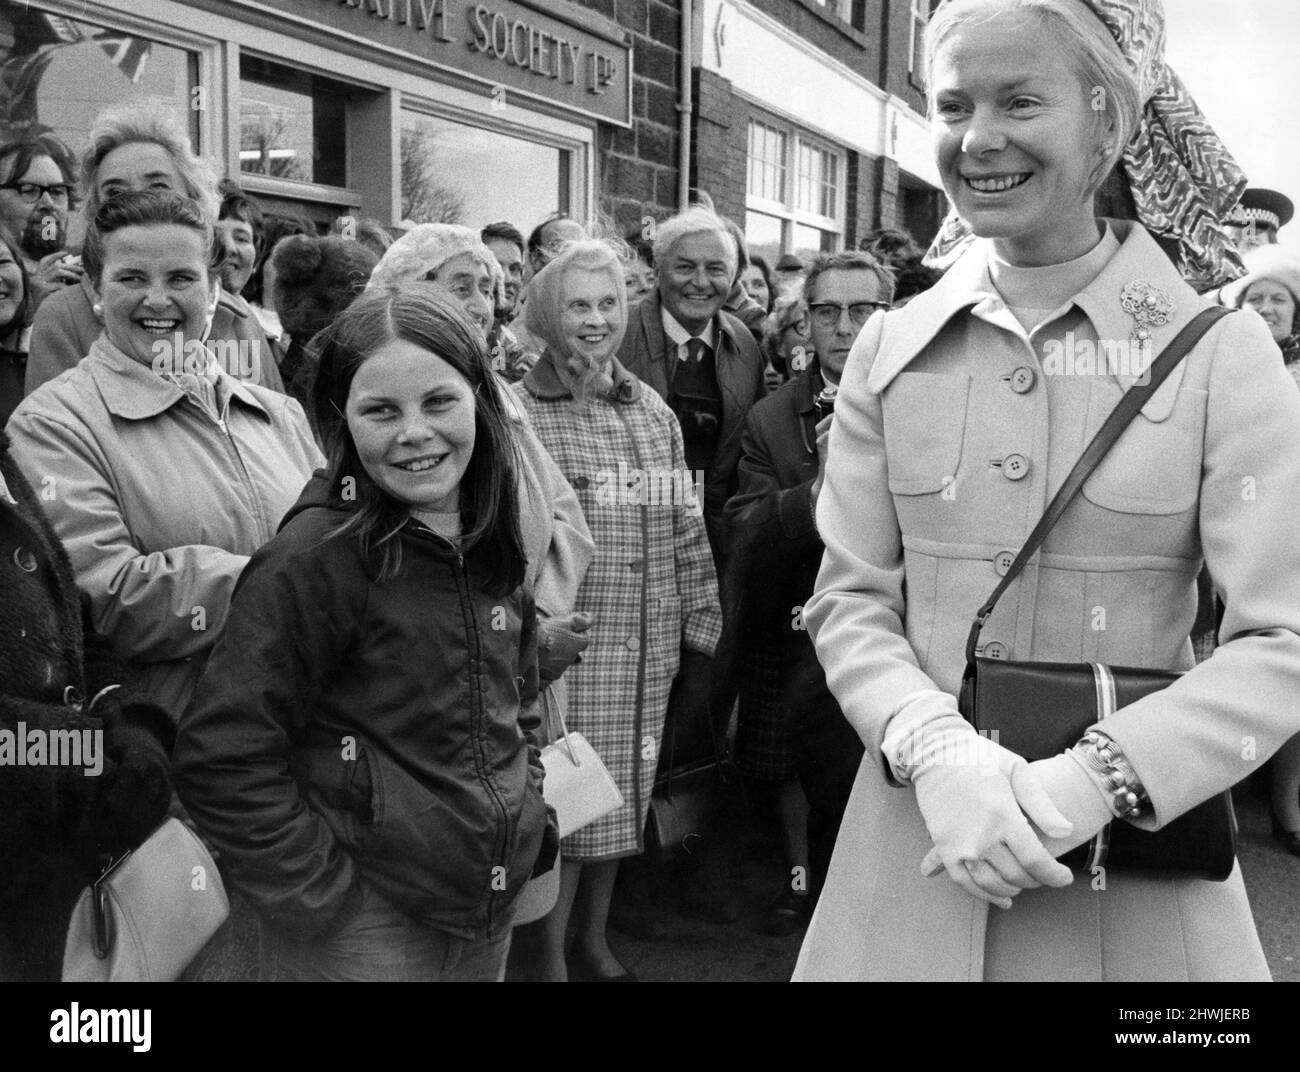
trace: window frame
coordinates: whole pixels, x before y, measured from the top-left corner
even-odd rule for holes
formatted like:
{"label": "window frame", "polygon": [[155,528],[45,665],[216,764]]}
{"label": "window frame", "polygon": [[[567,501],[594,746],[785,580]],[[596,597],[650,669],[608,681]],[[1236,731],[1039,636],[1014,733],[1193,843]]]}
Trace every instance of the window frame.
{"label": "window frame", "polygon": [[[835,235],[839,243],[843,242],[847,227],[848,154],[841,146],[788,122],[783,122],[767,114],[755,113],[747,117],[746,210],[778,218],[781,226],[781,253],[793,252],[795,226],[804,226]],[[785,136],[784,159],[785,188],[783,200],[778,201],[751,193],[749,184],[751,131],[755,124],[777,132]],[[799,169],[800,154],[803,149],[821,153],[834,162],[835,174],[833,205],[836,216],[829,216],[799,207],[801,177]]]}

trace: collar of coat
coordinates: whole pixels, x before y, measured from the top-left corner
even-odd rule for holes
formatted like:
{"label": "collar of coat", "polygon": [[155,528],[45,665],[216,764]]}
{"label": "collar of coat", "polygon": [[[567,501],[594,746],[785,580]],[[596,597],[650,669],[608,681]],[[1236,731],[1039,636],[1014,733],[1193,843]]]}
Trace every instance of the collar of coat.
{"label": "collar of coat", "polygon": [[[87,368],[109,411],[116,417],[131,420],[149,419],[167,410],[185,397],[184,392],[173,383],[124,353],[101,334],[92,345],[87,361]],[[219,376],[233,400],[237,400],[266,419],[271,419],[264,406],[244,384],[221,370]]]}
{"label": "collar of coat", "polygon": [[[554,400],[572,397],[571,392],[561,379],[555,367],[552,351],[548,348],[522,380],[524,387],[534,397],[545,400]],[[640,398],[641,382],[619,362],[616,356],[611,361],[611,374],[613,381],[613,388],[609,395],[610,402],[633,403]]]}
{"label": "collar of coat", "polygon": [[[878,395],[931,343],[957,314],[969,309],[970,315],[1008,331],[1025,335],[992,283],[988,265],[991,242],[977,240],[933,287],[914,298],[902,309],[877,315],[876,332],[864,328],[854,349],[874,348],[877,356],[868,376],[868,389]],[[1099,339],[1128,339],[1137,323],[1121,306],[1121,291],[1129,282],[1142,281],[1160,287],[1173,296],[1174,312],[1168,324],[1151,328],[1153,355],[1157,355],[1206,304],[1180,275],[1149,233],[1138,223],[1111,219],[1106,221],[1121,242],[1120,248],[1088,286],[1071,300],[1089,319]],[[1172,410],[1186,365],[1182,361],[1141,410],[1152,421],[1163,421]],[[1128,369],[1112,377],[1126,391],[1139,378]]]}

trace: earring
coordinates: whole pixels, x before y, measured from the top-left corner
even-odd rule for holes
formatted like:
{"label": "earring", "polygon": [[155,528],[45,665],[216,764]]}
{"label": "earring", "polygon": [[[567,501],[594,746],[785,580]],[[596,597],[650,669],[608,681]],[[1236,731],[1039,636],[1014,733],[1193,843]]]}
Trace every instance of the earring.
{"label": "earring", "polygon": [[103,305],[99,302],[92,303],[92,312],[96,318],[101,321],[103,320],[104,312]]}

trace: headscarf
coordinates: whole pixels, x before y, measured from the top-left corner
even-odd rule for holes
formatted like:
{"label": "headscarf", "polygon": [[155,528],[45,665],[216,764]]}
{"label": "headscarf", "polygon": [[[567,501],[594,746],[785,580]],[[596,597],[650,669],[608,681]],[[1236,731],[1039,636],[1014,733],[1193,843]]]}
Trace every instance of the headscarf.
{"label": "headscarf", "polygon": [[[1247,184],[1246,177],[1165,58],[1165,18],[1161,0],[1083,0],[1108,29],[1135,73],[1144,110],[1119,161],[1142,225],[1152,233],[1177,243],[1179,270],[1187,282],[1201,292],[1242,274],[1241,259],[1219,224],[1239,200]],[[926,264],[943,269],[953,264],[973,236],[967,224],[951,211],[927,253]]]}
{"label": "headscarf", "polygon": [[616,351],[627,329],[627,303],[622,262],[613,248],[599,240],[585,240],[567,243],[562,251],[531,279],[529,286],[529,298],[525,307],[524,326],[529,333],[543,342],[554,357],[565,358],[562,322],[564,297],[562,280],[570,270],[607,270],[616,284],[615,289],[622,324],[614,345]]}

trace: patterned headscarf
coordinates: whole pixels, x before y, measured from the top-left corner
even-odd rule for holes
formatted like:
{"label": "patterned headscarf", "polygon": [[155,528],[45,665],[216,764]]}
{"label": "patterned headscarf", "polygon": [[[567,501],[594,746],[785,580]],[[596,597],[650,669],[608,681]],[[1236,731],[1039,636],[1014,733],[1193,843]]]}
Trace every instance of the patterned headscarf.
{"label": "patterned headscarf", "polygon": [[[1219,225],[1246,189],[1247,179],[1176,74],[1165,62],[1165,19],[1161,0],[1083,0],[1111,33],[1135,73],[1144,110],[1120,160],[1136,209],[1138,219],[1150,232],[1177,242],[1179,271],[1196,290],[1208,290],[1242,274],[1241,259]],[[951,211],[929,249],[925,263],[945,269],[961,254],[972,236],[968,225]]]}

